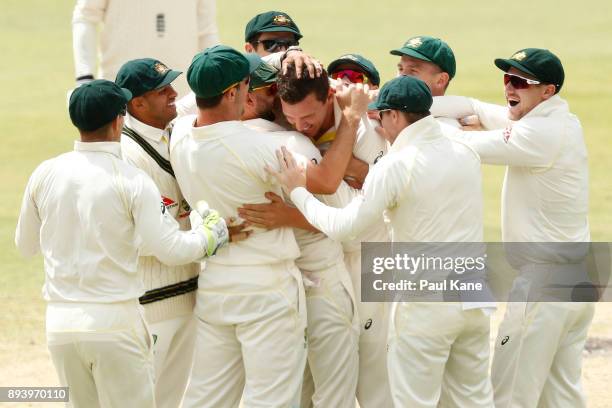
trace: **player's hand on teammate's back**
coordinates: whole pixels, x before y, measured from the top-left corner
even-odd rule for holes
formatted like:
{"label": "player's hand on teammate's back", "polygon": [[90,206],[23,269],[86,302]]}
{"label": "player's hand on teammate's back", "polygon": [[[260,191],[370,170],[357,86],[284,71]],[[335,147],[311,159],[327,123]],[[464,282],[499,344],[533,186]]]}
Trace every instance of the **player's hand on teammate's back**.
{"label": "player's hand on teammate's back", "polygon": [[266,164],[265,170],[273,177],[274,177],[283,188],[288,195],[290,194],[292,190],[298,187],[306,187],[306,174],[305,167],[298,164],[292,154],[283,146],[281,149],[276,151],[276,155],[279,161],[280,167],[280,171],[277,171]]}
{"label": "player's hand on teammate's back", "polygon": [[247,221],[250,225],[269,230],[289,226],[291,221],[292,207],[286,204],[280,196],[272,192],[268,192],[264,195],[271,202],[258,204],[245,204],[237,210],[240,217]]}

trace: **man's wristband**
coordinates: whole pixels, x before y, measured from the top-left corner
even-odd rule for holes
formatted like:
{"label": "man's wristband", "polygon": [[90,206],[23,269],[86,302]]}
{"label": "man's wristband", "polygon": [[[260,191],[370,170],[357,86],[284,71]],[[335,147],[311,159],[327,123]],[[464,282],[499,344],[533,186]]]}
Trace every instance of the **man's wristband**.
{"label": "man's wristband", "polygon": [[287,48],[281,57],[280,61],[283,62],[289,52],[294,51],[296,51],[303,52],[302,48],[298,46],[291,46]]}

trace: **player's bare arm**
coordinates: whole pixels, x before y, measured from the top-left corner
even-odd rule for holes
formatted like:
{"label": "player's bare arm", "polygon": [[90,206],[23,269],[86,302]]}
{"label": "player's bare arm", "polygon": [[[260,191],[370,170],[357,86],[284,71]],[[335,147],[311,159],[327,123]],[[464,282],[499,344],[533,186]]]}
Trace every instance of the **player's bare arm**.
{"label": "player's bare arm", "polygon": [[335,94],[342,111],[342,118],[335,139],[319,165],[309,164],[307,170],[307,189],[314,194],[333,194],[337,189],[345,175],[352,157],[352,152],[360,121],[367,110],[367,106],[371,99],[368,85],[354,84],[347,87],[340,84],[336,88]]}

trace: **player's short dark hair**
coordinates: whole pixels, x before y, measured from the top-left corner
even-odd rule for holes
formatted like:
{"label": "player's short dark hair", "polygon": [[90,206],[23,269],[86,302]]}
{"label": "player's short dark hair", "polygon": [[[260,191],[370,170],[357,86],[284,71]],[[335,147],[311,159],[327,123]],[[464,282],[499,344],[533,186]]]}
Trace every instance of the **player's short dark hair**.
{"label": "player's short dark hair", "polygon": [[407,112],[401,111],[405,118],[409,123],[413,123],[417,121],[430,115],[430,111],[420,112]]}
{"label": "player's short dark hair", "polygon": [[81,136],[84,141],[93,140],[97,140],[104,139],[109,132],[114,120],[107,123],[94,130],[88,130],[78,129]]}
{"label": "player's short dark hair", "polygon": [[220,104],[224,94],[220,94],[212,97],[205,98],[201,98],[196,96],[196,104],[198,108],[203,109],[209,109],[217,107]]}
{"label": "player's short dark hair", "polygon": [[298,103],[305,99],[309,94],[314,93],[317,100],[321,102],[325,102],[328,96],[330,87],[327,73],[324,69],[319,77],[311,78],[306,67],[303,67],[301,77],[297,79],[295,67],[293,64],[287,66],[287,72],[284,74],[280,73],[277,80],[278,92],[279,97],[286,103],[293,104]]}
{"label": "player's short dark hair", "polygon": [[256,49],[258,44],[259,39],[261,35],[261,33],[257,33],[253,35],[248,39],[248,43],[250,43],[252,47]]}

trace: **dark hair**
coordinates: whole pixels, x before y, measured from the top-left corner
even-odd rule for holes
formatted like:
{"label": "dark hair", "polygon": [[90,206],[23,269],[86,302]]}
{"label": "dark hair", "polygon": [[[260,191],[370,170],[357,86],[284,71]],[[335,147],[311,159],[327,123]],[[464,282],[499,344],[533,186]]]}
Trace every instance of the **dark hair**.
{"label": "dark hair", "polygon": [[257,43],[261,35],[261,33],[259,32],[254,34],[246,41],[251,44],[253,48],[257,48],[258,43]]}
{"label": "dark hair", "polygon": [[409,112],[401,111],[401,112],[404,116],[404,117],[408,122],[412,124],[413,123],[430,115],[430,111],[420,112]]}
{"label": "dark hair", "polygon": [[224,94],[220,94],[215,96],[206,98],[201,98],[196,96],[196,104],[198,108],[203,109],[208,109],[217,107],[220,104]]}
{"label": "dark hair", "polygon": [[317,100],[321,102],[325,102],[328,96],[330,87],[327,73],[324,69],[319,77],[310,78],[307,68],[303,67],[301,78],[297,78],[296,73],[295,66],[291,63],[287,68],[287,72],[279,75],[277,80],[278,92],[279,97],[285,102],[291,104],[299,103],[306,98],[309,94],[314,93]]}

